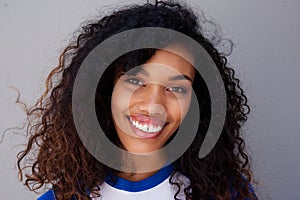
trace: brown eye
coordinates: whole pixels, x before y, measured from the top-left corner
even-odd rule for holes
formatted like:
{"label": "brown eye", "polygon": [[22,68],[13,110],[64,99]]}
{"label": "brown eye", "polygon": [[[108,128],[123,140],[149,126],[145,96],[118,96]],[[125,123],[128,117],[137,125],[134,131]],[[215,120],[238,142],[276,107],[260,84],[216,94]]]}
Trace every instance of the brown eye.
{"label": "brown eye", "polygon": [[143,83],[140,79],[136,78],[129,78],[125,80],[127,82],[134,85],[142,86],[143,84]]}
{"label": "brown eye", "polygon": [[168,91],[170,91],[174,93],[185,94],[187,93],[187,90],[184,88],[179,86],[176,86],[168,88]]}

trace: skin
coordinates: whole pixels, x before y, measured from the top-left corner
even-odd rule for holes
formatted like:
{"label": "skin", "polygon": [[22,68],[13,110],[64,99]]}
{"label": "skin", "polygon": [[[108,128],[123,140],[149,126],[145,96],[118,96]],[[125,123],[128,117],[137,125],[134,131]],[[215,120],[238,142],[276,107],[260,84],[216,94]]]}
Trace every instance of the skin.
{"label": "skin", "polygon": [[[191,97],[192,87],[192,83],[194,79],[195,72],[192,64],[176,54],[170,52],[165,50],[157,50],[155,54],[143,65],[135,72],[132,70],[122,75],[116,82],[112,96],[112,112],[117,133],[120,140],[127,151],[135,153],[145,153],[154,151],[162,148],[167,141],[180,125],[189,108]],[[130,120],[134,120],[140,124],[144,124],[155,127],[159,125],[163,128],[159,131],[154,131],[154,133],[145,132],[135,127]],[[127,179],[137,181],[148,177],[156,172],[148,172],[150,173],[138,174],[134,176],[124,173],[120,176]],[[189,52],[185,51],[180,55],[190,56]],[[178,47],[171,47],[174,50]]]}

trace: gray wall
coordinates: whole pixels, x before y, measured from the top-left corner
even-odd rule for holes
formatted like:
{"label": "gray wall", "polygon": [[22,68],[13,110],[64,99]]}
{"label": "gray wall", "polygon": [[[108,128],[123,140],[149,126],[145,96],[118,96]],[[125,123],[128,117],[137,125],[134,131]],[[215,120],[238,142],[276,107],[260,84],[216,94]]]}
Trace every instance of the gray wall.
{"label": "gray wall", "polygon": [[[244,132],[252,158],[252,164],[256,179],[261,183],[257,189],[262,199],[270,198],[275,200],[286,199],[299,199],[297,184],[300,184],[300,176],[298,170],[300,166],[299,155],[300,131],[299,84],[300,40],[298,36],[300,32],[300,15],[298,10],[300,6],[300,1],[294,0],[255,0],[251,1],[233,0],[228,1],[210,0],[186,0],[187,4],[195,6],[203,10],[206,16],[214,18],[216,22],[222,26],[224,36],[233,40],[235,45],[233,53],[229,58],[230,63],[236,70],[248,95],[252,111]],[[25,118],[25,114],[21,112],[21,108],[14,103],[17,93],[9,86],[14,86],[20,90],[23,100],[31,105],[43,90],[43,84],[48,71],[56,65],[58,55],[67,44],[74,30],[86,19],[94,16],[103,5],[117,5],[126,3],[126,1],[112,0],[108,3],[103,1],[95,0],[42,1],[34,0],[19,1],[13,0],[0,0],[0,56],[1,60],[0,87],[0,130],[1,134],[6,128],[22,124]],[[26,190],[18,180],[15,164],[16,153],[22,148],[18,145],[25,142],[24,137],[7,133],[3,141],[0,145],[0,199],[35,199],[37,195]],[[134,2],[146,2],[138,0]]]}

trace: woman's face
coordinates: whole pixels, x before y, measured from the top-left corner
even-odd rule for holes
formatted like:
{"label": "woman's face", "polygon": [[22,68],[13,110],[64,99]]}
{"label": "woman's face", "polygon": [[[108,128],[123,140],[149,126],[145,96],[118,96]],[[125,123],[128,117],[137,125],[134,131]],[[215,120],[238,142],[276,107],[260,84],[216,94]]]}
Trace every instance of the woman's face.
{"label": "woman's face", "polygon": [[[160,149],[174,133],[181,123],[188,110],[191,99],[192,85],[195,73],[192,65],[180,56],[164,50],[157,50],[155,54],[143,65],[135,68],[129,71],[123,75],[116,81],[112,96],[112,111],[115,127],[120,140],[127,151],[135,153],[142,153],[151,152]],[[188,52],[184,53],[189,56]]]}

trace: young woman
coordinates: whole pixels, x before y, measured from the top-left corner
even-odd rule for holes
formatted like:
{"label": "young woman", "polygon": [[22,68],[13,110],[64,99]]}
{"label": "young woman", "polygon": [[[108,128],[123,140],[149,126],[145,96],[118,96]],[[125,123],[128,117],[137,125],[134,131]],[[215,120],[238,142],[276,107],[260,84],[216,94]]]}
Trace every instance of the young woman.
{"label": "young woman", "polygon": [[[75,43],[68,46],[60,56],[59,65],[52,71],[47,79],[46,90],[43,95],[29,112],[30,122],[27,129],[30,136],[27,148],[18,154],[18,164],[21,181],[26,175],[25,185],[35,191],[51,183],[53,188],[39,198],[41,199],[157,199],[257,199],[250,184],[253,180],[249,164],[249,158],[245,151],[245,143],[240,133],[241,126],[246,121],[249,110],[246,97],[239,84],[239,80],[234,77],[234,70],[228,67],[226,57],[220,53],[216,49],[204,35],[203,30],[199,23],[200,19],[189,9],[177,3],[159,1],[154,4],[134,5],[115,12],[94,23],[90,23],[84,26]],[[81,68],[92,51],[96,49],[101,43],[117,34],[142,27],[157,27],[182,33],[195,41],[207,52],[221,76],[226,94],[226,115],[223,128],[219,139],[214,147],[203,159],[198,154],[207,132],[211,118],[211,104],[210,93],[204,79],[195,67],[203,58],[196,56],[195,50],[178,41],[166,39],[162,44],[162,48],[142,48],[127,52],[111,62],[101,77],[97,87],[94,102],[90,107],[96,111],[96,116],[106,137],[119,148],[134,154],[145,154],[158,151],[169,145],[178,136],[183,123],[192,119],[187,117],[192,110],[191,103],[197,99],[200,112],[200,117],[194,138],[183,153],[170,164],[163,153],[158,154],[149,162],[139,162],[134,159],[130,160],[137,169],[130,171],[109,165],[96,158],[81,136],[76,125],[74,109],[74,88]],[[128,159],[121,154],[111,154],[107,156],[126,168]],[[105,49],[106,55],[112,55],[122,44],[116,42],[116,46]],[[24,175],[25,166],[31,168],[31,173]],[[185,129],[183,135],[193,131]],[[80,106],[86,106],[87,102],[81,102]],[[148,168],[150,163],[155,163],[153,167]],[[148,165],[147,170],[139,170]],[[89,126],[83,125],[88,132]],[[85,93],[89,88],[79,92]],[[136,42],[145,37],[141,36]]]}

